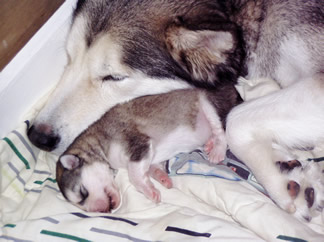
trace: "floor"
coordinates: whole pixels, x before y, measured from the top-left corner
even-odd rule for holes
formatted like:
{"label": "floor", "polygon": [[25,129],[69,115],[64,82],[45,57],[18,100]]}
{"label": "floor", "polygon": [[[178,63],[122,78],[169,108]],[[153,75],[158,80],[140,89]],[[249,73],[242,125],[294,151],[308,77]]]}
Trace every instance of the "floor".
{"label": "floor", "polygon": [[0,72],[10,61],[37,31],[50,17],[59,7],[65,0],[1,0],[0,9]]}

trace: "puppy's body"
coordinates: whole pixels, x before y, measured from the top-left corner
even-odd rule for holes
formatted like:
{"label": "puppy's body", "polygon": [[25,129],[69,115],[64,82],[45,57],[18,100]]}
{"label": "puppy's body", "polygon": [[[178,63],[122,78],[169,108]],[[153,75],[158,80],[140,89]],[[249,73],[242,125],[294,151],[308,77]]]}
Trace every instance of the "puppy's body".
{"label": "puppy's body", "polygon": [[147,197],[156,202],[160,202],[160,193],[151,182],[148,175],[151,168],[181,152],[188,152],[207,143],[206,149],[212,162],[218,162],[224,159],[227,145],[221,120],[225,117],[231,107],[236,104],[237,98],[233,87],[224,87],[219,94],[227,90],[226,95],[218,97],[214,93],[197,90],[180,90],[165,94],[141,97],[127,103],[114,107],[99,120],[92,125],[78,137],[61,157],[57,165],[57,179],[60,189],[68,200],[88,211],[107,211],[118,206],[120,199],[117,187],[114,183],[111,169],[127,168],[130,180],[135,186],[140,191]]}

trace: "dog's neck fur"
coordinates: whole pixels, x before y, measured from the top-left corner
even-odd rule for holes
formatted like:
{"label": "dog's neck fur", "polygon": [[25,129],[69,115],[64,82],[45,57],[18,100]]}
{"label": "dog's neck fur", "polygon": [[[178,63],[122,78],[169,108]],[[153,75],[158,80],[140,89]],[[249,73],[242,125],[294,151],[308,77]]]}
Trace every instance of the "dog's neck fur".
{"label": "dog's neck fur", "polygon": [[227,1],[228,6],[227,6],[231,13],[229,14],[231,20],[239,26],[242,30],[244,42],[245,42],[248,54],[256,49],[256,44],[259,37],[260,29],[261,22],[263,21],[263,10],[265,5],[263,0],[257,0],[253,1],[249,0],[235,0],[231,1]]}

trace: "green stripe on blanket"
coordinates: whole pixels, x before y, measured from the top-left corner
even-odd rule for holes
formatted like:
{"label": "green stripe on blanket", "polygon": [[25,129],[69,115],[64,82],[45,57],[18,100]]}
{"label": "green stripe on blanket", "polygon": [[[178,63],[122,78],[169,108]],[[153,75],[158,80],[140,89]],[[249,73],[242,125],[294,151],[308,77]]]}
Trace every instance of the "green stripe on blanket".
{"label": "green stripe on blanket", "polygon": [[13,228],[17,226],[14,224],[6,224],[2,227],[8,227]]}
{"label": "green stripe on blanket", "polygon": [[26,167],[26,169],[30,169],[30,167],[29,163],[22,155],[18,150],[11,140],[9,138],[6,137],[2,139],[7,142],[7,143],[11,148],[14,152],[25,165]]}
{"label": "green stripe on blanket", "polygon": [[57,237],[68,239],[76,241],[85,242],[90,242],[90,240],[82,239],[82,238],[67,234],[60,233],[46,230],[43,230],[39,233],[52,236]]}
{"label": "green stripe on blanket", "polygon": [[49,181],[53,183],[56,183],[56,180],[52,178],[48,178],[43,181],[39,181],[39,180],[33,182],[36,184],[42,185],[44,182]]}

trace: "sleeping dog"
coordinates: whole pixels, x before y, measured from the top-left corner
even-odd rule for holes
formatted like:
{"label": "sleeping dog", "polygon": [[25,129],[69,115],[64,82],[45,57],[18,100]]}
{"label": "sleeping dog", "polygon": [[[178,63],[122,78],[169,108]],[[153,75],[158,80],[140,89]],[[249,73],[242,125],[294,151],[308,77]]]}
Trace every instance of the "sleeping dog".
{"label": "sleeping dog", "polygon": [[[287,189],[290,180],[285,173],[280,172],[273,157],[273,144],[278,144],[286,149],[310,147],[320,142],[323,136],[323,107],[324,19],[324,5],[322,0],[305,1],[301,0],[230,0],[226,1],[212,0],[90,0],[86,1],[80,0],[77,4],[66,46],[68,62],[61,79],[48,102],[35,119],[28,133],[30,140],[39,148],[61,154],[78,135],[110,108],[116,104],[140,96],[165,92],[190,86],[210,88],[225,83],[234,83],[240,74],[248,79],[268,78],[274,79],[283,89],[268,96],[248,102],[237,108],[229,115],[227,127],[227,138],[231,150],[250,167],[276,204],[291,213],[298,212],[299,207],[306,207],[301,214],[302,217],[310,217],[303,189],[298,194],[304,197],[304,203],[297,205]],[[314,185],[313,177],[309,177],[309,183],[314,189],[315,197],[322,192]]]}
{"label": "sleeping dog", "polygon": [[226,86],[215,92],[208,92],[194,89],[180,90],[164,94],[141,97],[129,102],[115,106],[100,118],[79,136],[75,140],[57,161],[57,170],[56,174],[59,187],[66,199],[86,211],[99,212],[109,212],[120,205],[120,194],[114,180],[113,170],[123,167],[128,169],[129,178],[133,185],[148,198],[155,202],[160,202],[160,193],[150,180],[150,175],[168,188],[172,187],[172,182],[166,173],[158,165],[162,162],[171,158],[181,152],[189,152],[205,144],[205,149],[208,154],[210,161],[216,163],[222,161],[225,157],[227,146],[222,122],[229,111],[239,100],[236,91],[233,86]]}

